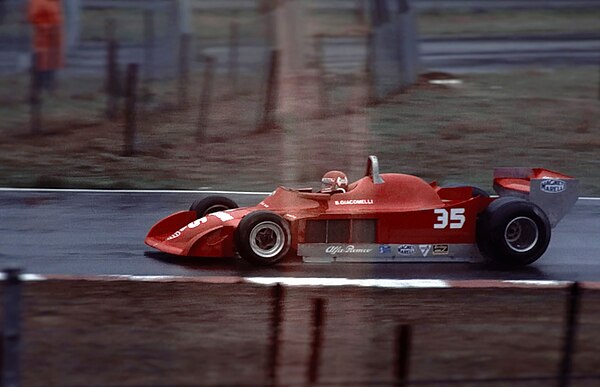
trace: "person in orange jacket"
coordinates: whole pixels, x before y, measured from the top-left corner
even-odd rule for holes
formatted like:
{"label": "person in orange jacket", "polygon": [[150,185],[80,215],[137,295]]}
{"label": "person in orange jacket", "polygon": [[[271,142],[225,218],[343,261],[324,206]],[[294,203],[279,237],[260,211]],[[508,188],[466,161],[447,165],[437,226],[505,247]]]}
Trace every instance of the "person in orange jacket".
{"label": "person in orange jacket", "polygon": [[63,29],[63,17],[61,0],[29,0],[28,7],[28,20],[32,25],[34,30],[33,39],[33,49],[35,61],[35,68],[39,78],[40,86],[50,89],[54,89],[55,75],[56,70],[64,66]]}

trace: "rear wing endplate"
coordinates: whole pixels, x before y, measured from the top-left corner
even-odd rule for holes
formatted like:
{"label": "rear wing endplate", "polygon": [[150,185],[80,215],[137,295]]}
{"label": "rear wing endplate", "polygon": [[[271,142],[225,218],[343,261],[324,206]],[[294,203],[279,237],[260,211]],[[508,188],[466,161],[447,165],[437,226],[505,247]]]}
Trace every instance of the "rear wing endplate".
{"label": "rear wing endplate", "polygon": [[575,178],[556,172],[539,168],[496,168],[494,171],[494,190],[501,196],[516,196],[524,198],[538,205],[546,214],[553,228],[568,213],[578,199],[579,191],[579,180]]}

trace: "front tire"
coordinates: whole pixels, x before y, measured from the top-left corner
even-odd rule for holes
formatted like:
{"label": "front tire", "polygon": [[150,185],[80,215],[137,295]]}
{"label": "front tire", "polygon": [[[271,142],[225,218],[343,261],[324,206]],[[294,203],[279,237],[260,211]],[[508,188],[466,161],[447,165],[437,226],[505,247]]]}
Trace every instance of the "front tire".
{"label": "front tire", "polygon": [[211,213],[237,208],[239,207],[234,201],[226,197],[220,196],[211,196],[194,201],[190,208],[190,211],[195,211],[197,219],[199,219]]}
{"label": "front tire", "polygon": [[480,216],[477,223],[477,243],[482,254],[500,265],[514,267],[524,266],[532,263],[542,256],[548,247],[551,235],[551,225],[546,215],[541,208],[533,203],[520,198],[510,197],[502,197],[492,202]]}
{"label": "front tire", "polygon": [[235,233],[235,243],[239,253],[242,258],[253,264],[265,266],[274,264],[278,262],[288,253],[291,243],[291,235],[288,223],[282,218],[276,214],[268,211],[256,211],[247,215],[241,220]]}

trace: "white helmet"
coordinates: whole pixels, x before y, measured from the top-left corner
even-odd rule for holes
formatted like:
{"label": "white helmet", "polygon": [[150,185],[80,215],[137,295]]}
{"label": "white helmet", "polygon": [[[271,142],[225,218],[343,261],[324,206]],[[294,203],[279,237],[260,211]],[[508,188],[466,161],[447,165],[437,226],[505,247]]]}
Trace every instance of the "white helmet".
{"label": "white helmet", "polygon": [[337,171],[330,171],[325,174],[321,180],[321,192],[326,193],[338,191],[346,192],[348,187],[348,181],[347,177],[343,172]]}

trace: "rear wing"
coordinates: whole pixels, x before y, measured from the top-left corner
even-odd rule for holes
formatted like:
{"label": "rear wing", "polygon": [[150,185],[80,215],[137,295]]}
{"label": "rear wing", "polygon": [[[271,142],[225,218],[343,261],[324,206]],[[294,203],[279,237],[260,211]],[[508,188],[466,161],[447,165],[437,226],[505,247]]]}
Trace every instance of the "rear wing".
{"label": "rear wing", "polygon": [[501,196],[515,196],[524,198],[536,204],[545,212],[548,217],[552,227],[554,227],[574,205],[578,198],[579,190],[579,180],[563,174],[545,169],[539,168],[496,168],[494,171],[494,190]]}

